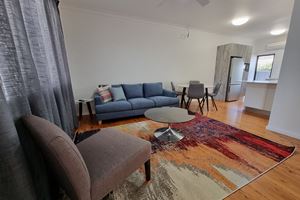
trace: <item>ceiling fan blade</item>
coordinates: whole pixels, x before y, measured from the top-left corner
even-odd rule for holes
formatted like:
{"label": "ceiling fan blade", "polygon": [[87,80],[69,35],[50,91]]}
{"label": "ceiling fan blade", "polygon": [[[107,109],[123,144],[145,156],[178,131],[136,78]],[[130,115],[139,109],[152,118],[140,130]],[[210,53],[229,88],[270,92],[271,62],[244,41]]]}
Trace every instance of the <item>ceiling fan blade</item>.
{"label": "ceiling fan blade", "polygon": [[210,2],[210,0],[196,0],[200,5],[204,7],[205,6],[209,4]]}

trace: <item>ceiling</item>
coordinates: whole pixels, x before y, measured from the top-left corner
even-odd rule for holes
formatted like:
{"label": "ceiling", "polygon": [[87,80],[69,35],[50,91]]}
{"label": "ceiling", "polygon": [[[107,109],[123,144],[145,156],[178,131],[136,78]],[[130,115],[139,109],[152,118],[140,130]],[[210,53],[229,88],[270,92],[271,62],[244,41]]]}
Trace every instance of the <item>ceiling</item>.
{"label": "ceiling", "polygon": [[[199,29],[205,31],[234,36],[245,37],[254,40],[269,37],[271,29],[278,28],[284,28],[288,29],[293,5],[293,0],[210,0],[209,4],[203,7],[195,0],[62,0],[62,5],[77,7],[129,17],[133,17],[139,19],[191,28]],[[239,17],[242,16],[249,16],[250,18],[249,22],[242,26],[236,27],[231,25],[232,18]]]}

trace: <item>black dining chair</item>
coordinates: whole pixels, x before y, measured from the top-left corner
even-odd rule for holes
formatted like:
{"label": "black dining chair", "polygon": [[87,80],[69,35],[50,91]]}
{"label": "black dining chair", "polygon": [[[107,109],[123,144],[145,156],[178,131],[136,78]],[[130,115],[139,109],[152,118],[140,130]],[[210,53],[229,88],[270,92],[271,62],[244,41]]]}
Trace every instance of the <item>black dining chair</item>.
{"label": "black dining chair", "polygon": [[[218,112],[218,109],[214,99],[214,97],[218,95],[221,85],[221,83],[218,83],[214,86],[213,91],[212,93],[208,93],[208,97],[210,97],[212,101],[213,106],[215,107]],[[208,99],[207,100],[208,102]]]}
{"label": "black dining chair", "polygon": [[187,104],[187,108],[188,110],[193,99],[197,99],[198,101],[199,106],[201,114],[203,114],[202,104],[203,105],[204,105],[205,99],[205,97],[204,84],[200,84],[199,83],[195,84],[189,84],[189,89],[187,94],[188,100]]}

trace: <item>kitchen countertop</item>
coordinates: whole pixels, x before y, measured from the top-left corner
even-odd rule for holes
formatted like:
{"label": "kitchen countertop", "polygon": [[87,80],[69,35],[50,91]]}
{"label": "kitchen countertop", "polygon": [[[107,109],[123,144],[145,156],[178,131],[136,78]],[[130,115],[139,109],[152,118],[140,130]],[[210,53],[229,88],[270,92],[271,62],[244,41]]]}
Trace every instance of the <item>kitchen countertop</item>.
{"label": "kitchen countertop", "polygon": [[269,80],[271,81],[265,80],[267,81],[247,81],[247,84],[276,84],[279,82],[276,80]]}

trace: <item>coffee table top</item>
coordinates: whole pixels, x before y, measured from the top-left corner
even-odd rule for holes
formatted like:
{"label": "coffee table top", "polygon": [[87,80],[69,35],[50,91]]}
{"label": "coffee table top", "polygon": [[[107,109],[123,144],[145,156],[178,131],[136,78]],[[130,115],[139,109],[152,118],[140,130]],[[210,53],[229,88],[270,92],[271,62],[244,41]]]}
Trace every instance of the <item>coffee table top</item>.
{"label": "coffee table top", "polygon": [[153,108],[146,111],[144,115],[145,115],[145,117],[153,121],[159,122],[162,123],[180,123],[189,121],[195,118],[193,117],[195,116],[188,115],[188,111],[185,109],[174,107],[162,107],[158,108]]}

